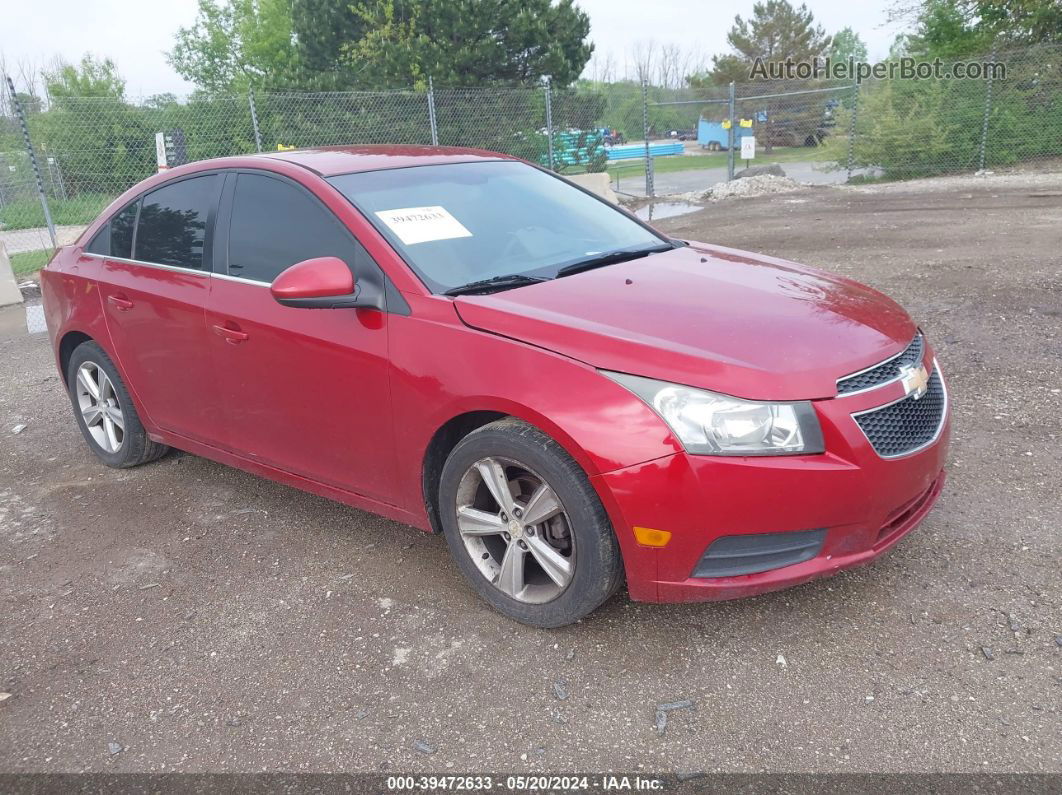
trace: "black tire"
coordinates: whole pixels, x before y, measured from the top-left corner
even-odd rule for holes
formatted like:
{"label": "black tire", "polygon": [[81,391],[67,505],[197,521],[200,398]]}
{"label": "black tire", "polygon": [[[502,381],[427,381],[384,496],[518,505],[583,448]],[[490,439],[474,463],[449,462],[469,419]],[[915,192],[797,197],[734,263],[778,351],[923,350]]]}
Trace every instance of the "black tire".
{"label": "black tire", "polygon": [[[542,628],[554,628],[578,621],[598,607],[617,591],[623,580],[623,565],[619,546],[607,514],[583,470],[559,444],[540,430],[515,418],[505,418],[477,429],[460,441],[445,461],[439,488],[440,514],[446,539],[457,566],[473,589],[496,610],[521,623]],[[566,513],[574,543],[574,570],[566,587],[551,601],[532,604],[510,597],[489,581],[472,560],[458,529],[457,512],[459,486],[466,472],[477,462],[488,457],[509,459],[536,473],[554,490]]]}
{"label": "black tire", "polygon": [[[99,345],[91,340],[78,346],[73,352],[68,363],[66,376],[69,395],[77,424],[90,449],[107,466],[115,468],[129,468],[156,460],[167,453],[170,447],[151,440],[144,429],[128,391],[111,359]],[[113,389],[113,394],[125,425],[119,448],[113,452],[103,448],[89,429],[79,403],[78,371],[86,363],[94,365],[105,373]]]}

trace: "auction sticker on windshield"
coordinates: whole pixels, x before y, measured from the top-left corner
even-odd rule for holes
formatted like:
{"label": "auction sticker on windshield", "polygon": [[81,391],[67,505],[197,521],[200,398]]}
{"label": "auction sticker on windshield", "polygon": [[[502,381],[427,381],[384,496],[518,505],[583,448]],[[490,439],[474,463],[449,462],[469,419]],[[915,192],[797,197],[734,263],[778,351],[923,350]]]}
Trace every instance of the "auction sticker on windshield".
{"label": "auction sticker on windshield", "polygon": [[406,245],[472,236],[470,232],[442,206],[426,206],[424,207],[403,208],[381,211],[375,213],[399,238]]}

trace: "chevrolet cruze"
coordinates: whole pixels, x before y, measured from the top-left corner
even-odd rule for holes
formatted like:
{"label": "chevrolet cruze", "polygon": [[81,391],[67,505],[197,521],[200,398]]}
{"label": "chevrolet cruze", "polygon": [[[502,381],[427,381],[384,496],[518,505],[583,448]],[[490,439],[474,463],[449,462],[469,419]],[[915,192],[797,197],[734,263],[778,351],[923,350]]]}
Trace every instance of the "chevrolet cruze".
{"label": "chevrolet cruze", "polygon": [[929,341],[896,303],[861,284],[787,261],[665,236],[603,200],[530,164],[480,150],[360,147],[288,152],[196,162],[152,177],[120,196],[72,245],[62,248],[41,273],[49,332],[79,428],[93,453],[113,468],[144,464],[178,448],[445,536],[457,567],[473,589],[494,608],[519,621],[546,628],[576,621],[597,607],[625,582],[632,599],[659,602],[729,599],[783,588],[875,559],[923,520],[941,492],[950,420],[945,385]]}

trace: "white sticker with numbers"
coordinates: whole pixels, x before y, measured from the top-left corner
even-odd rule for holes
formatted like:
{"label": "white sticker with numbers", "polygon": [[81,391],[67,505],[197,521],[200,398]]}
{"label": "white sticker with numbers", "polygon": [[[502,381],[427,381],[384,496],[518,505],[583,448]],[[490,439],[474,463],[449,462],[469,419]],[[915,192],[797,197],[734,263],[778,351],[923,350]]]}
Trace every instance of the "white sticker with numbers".
{"label": "white sticker with numbers", "polygon": [[419,243],[473,236],[470,232],[442,206],[426,206],[422,207],[403,208],[381,211],[375,213],[398,237],[404,244],[411,245]]}

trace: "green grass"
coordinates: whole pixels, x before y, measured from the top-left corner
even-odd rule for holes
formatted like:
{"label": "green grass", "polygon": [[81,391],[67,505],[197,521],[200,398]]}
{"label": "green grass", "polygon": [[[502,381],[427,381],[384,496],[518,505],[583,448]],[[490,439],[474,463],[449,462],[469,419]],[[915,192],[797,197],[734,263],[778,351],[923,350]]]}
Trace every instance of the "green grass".
{"label": "green grass", "polygon": [[[80,195],[70,199],[49,199],[48,204],[55,225],[86,225],[96,218],[99,214],[113,199],[114,195],[93,193]],[[0,209],[0,225],[5,231],[41,227],[45,226],[44,214],[39,199],[21,199],[4,204]]]}
{"label": "green grass", "polygon": [[40,270],[47,262],[52,254],[52,250],[38,250],[9,255],[13,271],[16,276],[28,276]]}
{"label": "green grass", "polygon": [[[762,164],[796,162],[828,162],[841,160],[845,151],[845,139],[839,138],[828,139],[823,145],[816,147],[774,147],[772,153],[765,153],[761,147],[753,164]],[[720,152],[691,155],[680,155],[654,158],[654,170],[655,174],[726,167],[728,154],[725,150]],[[630,161],[620,161],[608,167],[608,172],[613,179],[640,176],[644,176],[644,163],[641,159]],[[735,160],[737,169],[744,168],[744,162],[739,157]]]}

